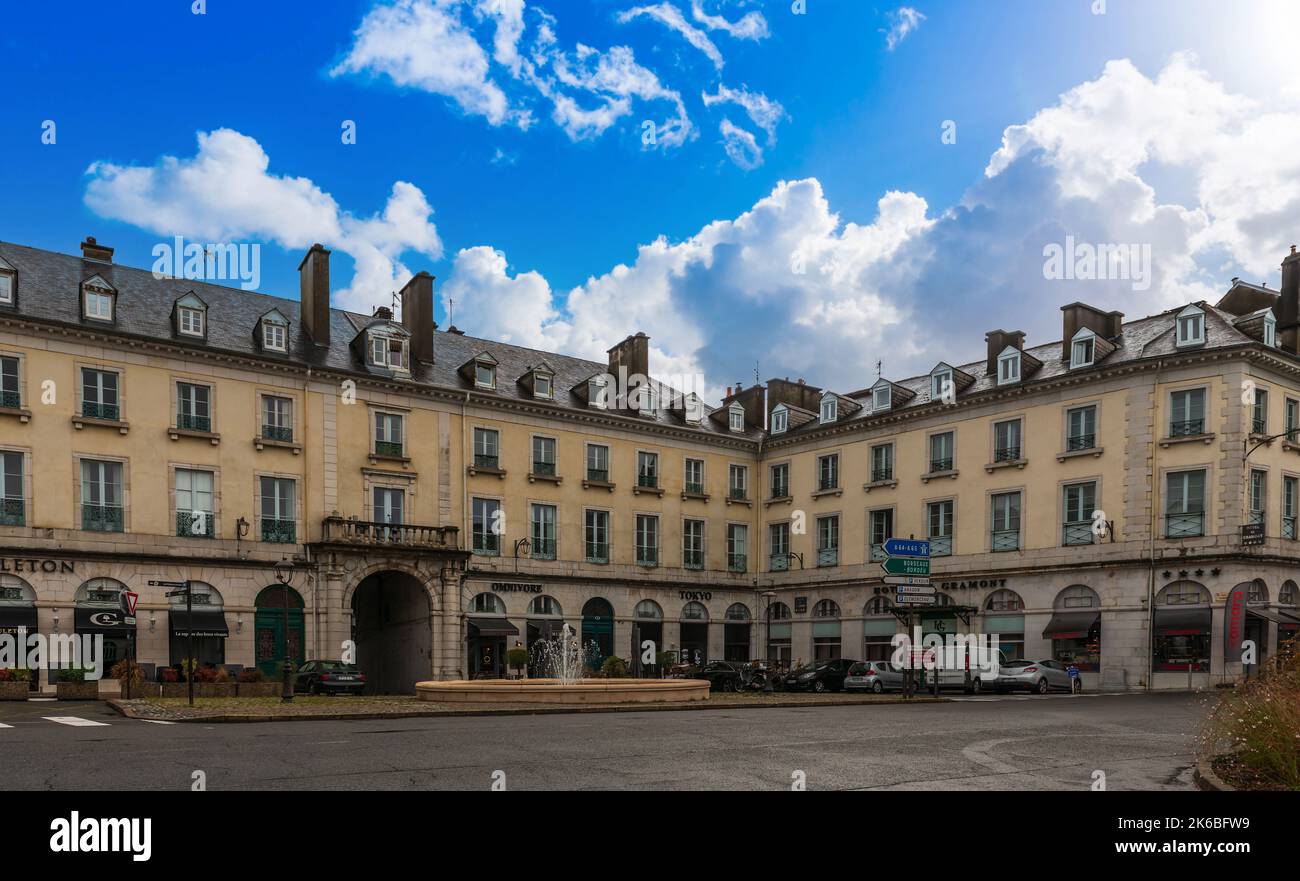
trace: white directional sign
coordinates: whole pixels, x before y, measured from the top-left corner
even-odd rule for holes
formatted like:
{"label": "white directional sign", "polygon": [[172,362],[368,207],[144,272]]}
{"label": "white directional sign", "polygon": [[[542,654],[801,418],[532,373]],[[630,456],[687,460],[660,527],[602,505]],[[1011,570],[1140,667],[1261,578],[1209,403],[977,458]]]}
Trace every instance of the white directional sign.
{"label": "white directional sign", "polygon": [[937,597],[933,595],[911,594],[898,594],[895,600],[897,605],[933,605],[937,603]]}
{"label": "white directional sign", "polygon": [[901,585],[896,588],[896,594],[919,595],[935,595],[937,591],[932,585]]}
{"label": "white directional sign", "polygon": [[883,577],[883,583],[893,585],[921,585],[925,586],[931,584],[930,577],[926,575],[887,575]]}

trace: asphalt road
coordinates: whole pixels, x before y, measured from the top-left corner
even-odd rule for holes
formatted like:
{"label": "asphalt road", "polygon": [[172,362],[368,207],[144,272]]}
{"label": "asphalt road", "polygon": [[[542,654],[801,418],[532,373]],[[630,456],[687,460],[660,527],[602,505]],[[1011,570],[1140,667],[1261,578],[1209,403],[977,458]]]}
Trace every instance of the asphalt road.
{"label": "asphalt road", "polygon": [[1104,771],[1109,790],[1190,789],[1194,743],[1206,711],[1207,697],[1183,694],[975,698],[909,706],[854,706],[530,716],[226,724],[159,724],[123,718],[99,702],[0,703],[0,789],[190,789],[194,771],[202,771],[210,790],[487,790],[502,771],[506,789],[787,789],[800,771],[808,789],[1038,790],[1089,788],[1096,770]]}

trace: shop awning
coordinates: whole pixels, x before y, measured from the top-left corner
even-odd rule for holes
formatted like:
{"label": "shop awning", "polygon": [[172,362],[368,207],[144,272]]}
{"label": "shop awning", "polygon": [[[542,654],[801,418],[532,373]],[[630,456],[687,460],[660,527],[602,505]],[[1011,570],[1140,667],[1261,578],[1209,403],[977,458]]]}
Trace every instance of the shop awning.
{"label": "shop awning", "polygon": [[16,635],[19,627],[25,627],[29,633],[36,633],[38,628],[37,613],[35,605],[28,604],[24,605],[0,606],[0,633],[6,633]]}
{"label": "shop awning", "polygon": [[1204,634],[1210,632],[1212,619],[1210,609],[1206,608],[1180,609],[1160,608],[1155,611],[1155,634],[1163,636],[1190,635]]}
{"label": "shop awning", "polygon": [[1055,612],[1041,636],[1046,639],[1080,639],[1087,638],[1093,629],[1099,627],[1100,617],[1100,611],[1091,610],[1089,611],[1063,612]]}
{"label": "shop awning", "polygon": [[224,611],[219,609],[195,609],[188,614],[183,608],[172,608],[169,613],[171,633],[175,637],[188,637],[192,635],[196,638],[228,637],[229,633]]}
{"label": "shop awning", "polygon": [[1278,610],[1281,626],[1290,629],[1294,629],[1300,626],[1300,613],[1287,610]]}
{"label": "shop awning", "polygon": [[505,636],[516,635],[520,632],[516,625],[504,618],[478,617],[472,617],[468,619],[469,625],[476,628],[479,636]]}
{"label": "shop awning", "polygon": [[1283,624],[1284,620],[1278,612],[1263,608],[1252,608],[1248,607],[1247,612],[1248,615],[1278,624]]}
{"label": "shop awning", "polygon": [[558,635],[562,632],[565,622],[563,619],[526,619],[526,623],[533,628],[537,629],[542,638],[549,638]]}
{"label": "shop awning", "polygon": [[136,625],[125,623],[124,614],[120,609],[87,607],[76,607],[74,619],[76,632],[80,634],[125,635],[133,633]]}

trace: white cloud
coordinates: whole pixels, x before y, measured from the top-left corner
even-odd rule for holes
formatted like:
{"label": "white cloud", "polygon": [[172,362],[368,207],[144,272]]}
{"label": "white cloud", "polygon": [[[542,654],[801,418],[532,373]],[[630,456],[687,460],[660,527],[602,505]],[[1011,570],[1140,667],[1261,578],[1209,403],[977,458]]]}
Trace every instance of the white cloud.
{"label": "white cloud", "polygon": [[89,208],[102,217],[121,220],[166,237],[178,235],[204,242],[225,242],[244,239],[266,239],[287,249],[302,249],[317,241],[353,257],[356,270],[350,286],[335,292],[336,305],[368,312],[370,305],[389,303],[389,293],[403,285],[411,273],[398,261],[403,252],[414,251],[432,260],[442,257],[442,244],[431,218],[432,210],[421,190],[408,182],[396,181],[381,213],[361,218],[341,209],[336,200],[309,179],[271,174],[269,157],[255,139],[227,128],[198,134],[198,151],[192,158],[163,157],[152,166],[122,166],[100,161],[89,166],[85,201]]}
{"label": "white cloud", "polygon": [[[460,0],[399,0],[391,5],[376,6],[366,15],[355,33],[355,43],[344,59],[331,70],[331,76],[366,73],[387,76],[394,83],[449,97],[467,114],[484,116],[493,126],[511,122],[525,128],[529,122],[528,113],[512,108],[505,93],[491,76],[488,55],[460,18]],[[509,60],[513,51],[508,1],[490,4],[501,9],[498,28],[498,55]]]}
{"label": "white cloud", "polygon": [[910,33],[919,28],[921,23],[926,20],[926,16],[913,8],[904,6],[887,14],[890,24],[886,34],[887,50],[892,52]]}
{"label": "white cloud", "polygon": [[704,32],[687,22],[681,11],[675,6],[666,2],[653,5],[636,7],[619,14],[617,20],[621,23],[626,23],[639,17],[648,17],[662,24],[669,29],[678,33],[691,45],[707,56],[717,69],[721,69],[725,63],[720,51]]}
{"label": "white cloud", "polygon": [[753,170],[763,163],[763,151],[752,133],[731,123],[729,119],[725,118],[721,121],[719,128],[725,151],[734,164],[745,170]]}
{"label": "white cloud", "polygon": [[493,17],[496,21],[493,57],[495,61],[509,69],[513,75],[518,76],[521,62],[519,51],[519,43],[524,30],[524,0],[477,0],[475,11],[480,17]]}
{"label": "white cloud", "polygon": [[738,89],[732,89],[720,83],[715,94],[702,93],[701,98],[706,107],[721,103],[733,103],[743,108],[751,120],[766,132],[769,147],[775,143],[776,128],[781,121],[787,118],[786,112],[781,104],[761,93],[751,92],[743,85]]}
{"label": "white cloud", "polygon": [[757,41],[767,38],[770,34],[767,21],[761,12],[755,11],[748,12],[735,22],[731,22],[721,15],[711,15],[706,12],[700,0],[692,0],[692,14],[694,19],[704,25],[710,30],[722,30],[733,38]]}

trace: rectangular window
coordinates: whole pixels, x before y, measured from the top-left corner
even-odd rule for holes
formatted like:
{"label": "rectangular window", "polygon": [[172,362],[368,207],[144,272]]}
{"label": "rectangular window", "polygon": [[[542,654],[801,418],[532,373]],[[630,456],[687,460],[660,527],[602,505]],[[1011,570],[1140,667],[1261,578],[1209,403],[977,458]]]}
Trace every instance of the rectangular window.
{"label": "rectangular window", "polygon": [[1294,444],[1300,437],[1300,401],[1288,397],[1285,401],[1285,429],[1287,433],[1287,440]]}
{"label": "rectangular window", "polygon": [[260,533],[263,541],[281,543],[294,543],[296,539],[295,481],[290,478],[260,477]]}
{"label": "rectangular window", "polygon": [[1267,411],[1268,393],[1265,389],[1255,388],[1254,395],[1251,432],[1255,434],[1267,435]]}
{"label": "rectangular window", "polygon": [[1282,538],[1294,540],[1297,536],[1296,529],[1297,505],[1298,499],[1297,494],[1300,489],[1300,480],[1291,476],[1284,476],[1283,481],[1282,510],[1282,527],[1281,534]]}
{"label": "rectangular window", "polygon": [[685,520],[683,524],[683,567],[690,569],[703,569],[705,565],[705,522],[701,520]]}
{"label": "rectangular window", "polygon": [[203,326],[203,319],[204,313],[198,309],[183,307],[179,307],[179,329],[182,334],[201,337],[204,333]]}
{"label": "rectangular window", "polygon": [[1086,338],[1073,341],[1071,348],[1071,367],[1079,367],[1091,365],[1093,357],[1094,342],[1092,338]]}
{"label": "rectangular window", "polygon": [[893,509],[870,511],[869,516],[870,559],[874,561],[884,560],[887,556],[884,550],[884,543],[893,536]]}
{"label": "rectangular window", "polygon": [[787,462],[771,466],[770,470],[771,492],[771,499],[790,498],[789,475],[789,466]]}
{"label": "rectangular window", "polygon": [[0,453],[0,525],[9,526],[24,526],[26,522],[25,513],[24,468],[24,453],[8,451]]}
{"label": "rectangular window", "polygon": [[1177,345],[1184,345],[1195,344],[1204,342],[1204,316],[1200,312],[1177,317]]}
{"label": "rectangular window", "polygon": [[372,493],[372,513],[371,518],[372,522],[394,525],[404,524],[405,491],[399,488],[383,487],[374,487]]}
{"label": "rectangular window", "polygon": [[601,510],[586,510],[585,515],[585,551],[587,563],[609,563],[609,512]]}
{"label": "rectangular window", "polygon": [[292,399],[279,396],[265,395],[262,399],[263,403],[262,422],[262,435],[263,439],[285,442],[293,442],[293,430]]}
{"label": "rectangular window", "polygon": [[88,288],[84,291],[85,318],[107,321],[112,321],[113,296],[109,293],[96,291]]}
{"label": "rectangular window", "polygon": [[931,380],[931,400],[946,400],[951,397],[952,381],[952,373],[949,371],[942,371],[932,375]]}
{"label": "rectangular window", "polygon": [[471,532],[473,553],[495,556],[500,553],[499,533],[500,529],[500,502],[493,499],[473,498],[472,503]]}
{"label": "rectangular window", "polygon": [[784,433],[788,427],[788,411],[784,410],[775,410],[772,412],[771,425],[771,430],[773,434],[777,434]]}
{"label": "rectangular window", "polygon": [[475,382],[478,387],[491,389],[495,388],[495,366],[481,362],[476,362],[475,367]]}
{"label": "rectangular window", "polygon": [[820,492],[838,488],[838,454],[829,454],[818,458],[818,486]]}
{"label": "rectangular window", "polygon": [[653,566],[658,566],[658,531],[659,521],[656,515],[637,514],[635,524],[635,537],[636,561],[638,565]]}
{"label": "rectangular window", "polygon": [[13,291],[14,287],[13,282],[13,274],[8,272],[0,272],[0,304],[12,305],[14,301]]}
{"label": "rectangular window", "polygon": [[1089,450],[1096,447],[1096,408],[1094,404],[1089,406],[1067,409],[1067,451]]}
{"label": "rectangular window", "polygon": [[747,543],[748,537],[747,526],[743,524],[727,524],[727,547],[728,569],[732,572],[745,572],[747,568]]}
{"label": "rectangular window", "polygon": [[473,433],[474,451],[474,463],[477,468],[499,468],[499,432],[493,429],[475,428]]}
{"label": "rectangular window", "polygon": [[1192,436],[1205,433],[1205,389],[1191,389],[1173,392],[1170,397],[1171,404],[1170,437]]}
{"label": "rectangular window", "polygon": [[878,482],[892,480],[894,476],[893,465],[893,444],[882,444],[871,447],[871,482]]}
{"label": "rectangular window", "polygon": [[536,436],[532,438],[532,473],[541,476],[555,476],[557,472],[556,460],[557,444],[555,438]]}
{"label": "rectangular window", "polygon": [[588,444],[586,449],[587,463],[587,480],[602,483],[609,483],[609,446],[594,444]]}
{"label": "rectangular window", "polygon": [[836,566],[839,562],[838,552],[839,546],[839,519],[838,515],[817,518],[818,566]]}
{"label": "rectangular window", "polygon": [[790,539],[790,525],[787,521],[779,523],[774,523],[769,526],[769,538],[770,554],[769,567],[770,571],[787,571],[789,567]]}
{"label": "rectangular window", "polygon": [[823,424],[836,421],[837,417],[837,399],[828,395],[821,401],[820,408],[820,422]]}
{"label": "rectangular window", "polygon": [[375,412],[375,455],[380,456],[403,457],[404,453],[403,426],[404,416],[399,414]]}
{"label": "rectangular window", "polygon": [[729,496],[733,499],[743,500],[747,498],[747,467],[733,464],[729,466]]}
{"label": "rectangular window", "polygon": [[212,538],[215,534],[214,511],[214,473],[210,471],[177,468],[175,472],[176,536]]}
{"label": "rectangular window", "polygon": [[1248,523],[1255,524],[1261,524],[1265,522],[1267,472],[1253,468],[1250,473],[1249,488],[1249,500]]}
{"label": "rectangular window", "polygon": [[1017,461],[1022,458],[1021,435],[1022,422],[1018,419],[994,423],[994,462],[1008,462]]}
{"label": "rectangular window", "polygon": [[1166,475],[1166,538],[1194,537],[1204,535],[1205,494],[1206,471],[1202,470],[1171,472]]}
{"label": "rectangular window", "polygon": [[930,462],[929,471],[933,473],[950,471],[954,469],[954,432],[945,432],[938,434],[931,435],[929,444]]}
{"label": "rectangular window", "polygon": [[992,551],[1008,551],[1020,549],[1021,494],[1017,492],[994,494],[991,498],[991,539],[990,546]]}
{"label": "rectangular window", "polygon": [[177,384],[177,420],[176,425],[177,429],[205,432],[211,432],[212,428],[210,397],[211,391],[208,386],[181,382]]}
{"label": "rectangular window", "polygon": [[704,495],[704,460],[700,459],[686,458],[684,468],[684,492],[691,494]]}
{"label": "rectangular window", "polygon": [[123,468],[122,463],[85,459],[81,463],[82,530],[105,532],[122,532],[124,527],[123,488]]}
{"label": "rectangular window", "polygon": [[891,388],[888,386],[882,386],[873,390],[872,412],[881,412],[890,409],[891,403]]}
{"label": "rectangular window", "polygon": [[287,328],[281,324],[269,321],[263,321],[262,325],[263,333],[263,347],[269,350],[283,352],[287,350]]}
{"label": "rectangular window", "polygon": [[1096,506],[1096,482],[1085,482],[1063,486],[1063,512],[1062,545],[1081,545],[1093,543],[1092,516]]}
{"label": "rectangular window", "polygon": [[119,376],[116,372],[86,368],[82,368],[82,416],[86,418],[95,418],[116,421],[120,419]]}
{"label": "rectangular window", "polygon": [[552,378],[550,374],[537,373],[534,377],[534,397],[550,399],[553,393]]}
{"label": "rectangular window", "polygon": [[953,554],[954,516],[954,502],[949,500],[927,503],[927,536],[930,543],[930,556],[947,556]]}
{"label": "rectangular window", "polygon": [[637,486],[648,488],[658,488],[658,454],[651,452],[638,452]]}
{"label": "rectangular window", "polygon": [[534,559],[549,560],[556,560],[557,548],[557,510],[554,505],[540,504],[532,504],[531,509],[531,545],[530,554]]}
{"label": "rectangular window", "polygon": [[0,357],[0,407],[14,409],[21,408],[21,397],[19,369],[19,359],[15,357]]}
{"label": "rectangular window", "polygon": [[1020,357],[1018,353],[1009,353],[999,357],[998,364],[999,369],[998,380],[999,384],[1009,383],[1018,381],[1020,377]]}

